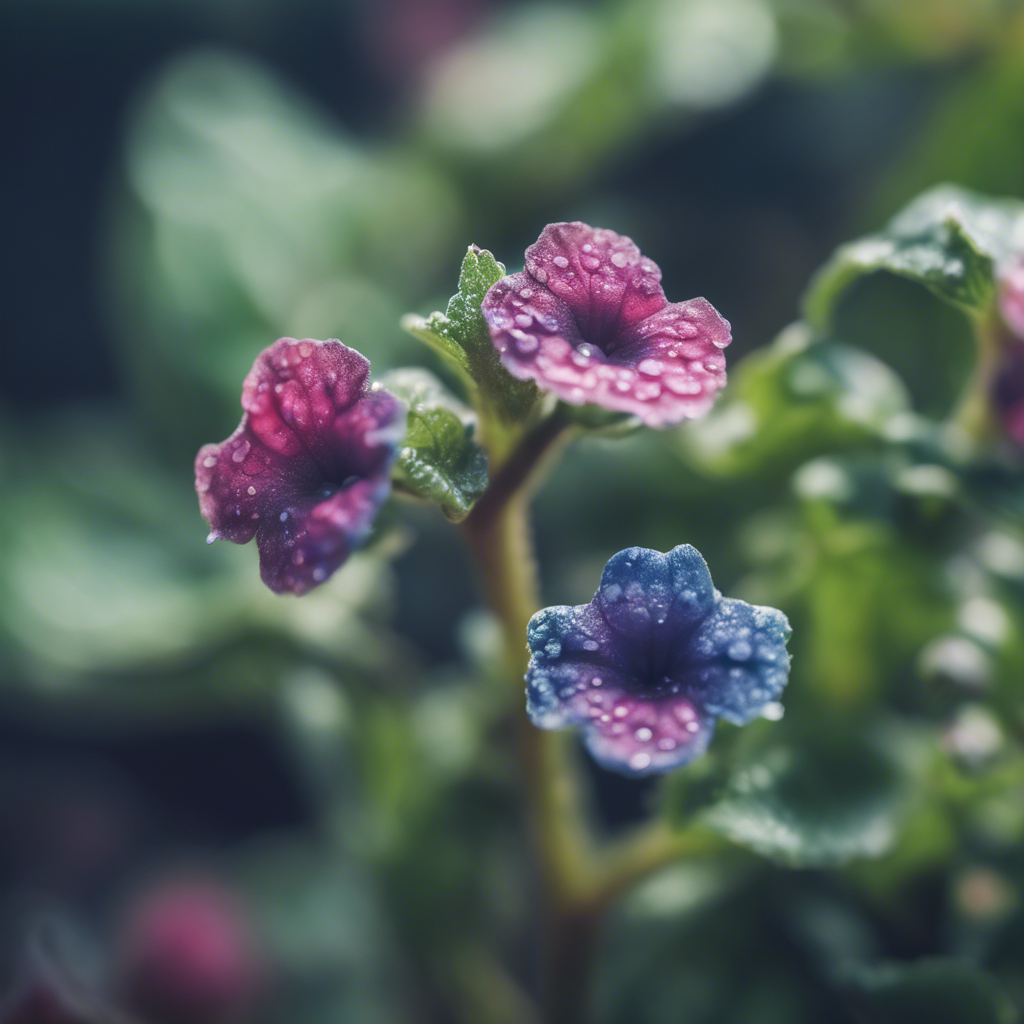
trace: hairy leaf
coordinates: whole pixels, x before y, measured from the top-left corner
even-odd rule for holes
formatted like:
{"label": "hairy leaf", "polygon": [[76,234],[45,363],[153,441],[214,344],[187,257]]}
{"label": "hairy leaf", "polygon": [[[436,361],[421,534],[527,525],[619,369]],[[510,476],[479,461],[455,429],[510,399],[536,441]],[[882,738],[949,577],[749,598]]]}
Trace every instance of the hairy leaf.
{"label": "hairy leaf", "polygon": [[450,299],[445,313],[435,312],[426,318],[411,315],[402,319],[405,329],[439,353],[466,381],[479,398],[482,410],[506,426],[522,420],[533,406],[538,393],[534,383],[516,379],[502,366],[481,311],[481,303],[489,288],[504,275],[505,269],[490,252],[471,245],[461,267],[458,292]]}
{"label": "hairy leaf", "polygon": [[876,857],[886,852],[895,841],[899,804],[896,772],[891,763],[863,741],[807,739],[773,745],[739,767],[731,779],[722,800],[703,814],[704,821],[729,839],[767,857],[798,867],[838,865],[859,857]]}
{"label": "hairy leaf", "polygon": [[395,371],[383,378],[382,385],[408,406],[407,432],[392,472],[396,487],[436,503],[447,518],[455,522],[465,517],[488,485],[488,462],[486,453],[473,440],[475,418],[470,410],[448,393],[440,381],[426,370],[410,368]]}
{"label": "hairy leaf", "polygon": [[804,300],[805,315],[812,326],[821,331],[828,331],[836,308],[845,291],[863,276],[882,270],[923,284],[938,297],[971,314],[981,315],[989,308],[995,295],[994,279],[996,267],[1013,252],[1024,250],[1024,204],[1018,200],[993,200],[950,185],[942,185],[918,197],[879,232],[841,246],[812,281]]}

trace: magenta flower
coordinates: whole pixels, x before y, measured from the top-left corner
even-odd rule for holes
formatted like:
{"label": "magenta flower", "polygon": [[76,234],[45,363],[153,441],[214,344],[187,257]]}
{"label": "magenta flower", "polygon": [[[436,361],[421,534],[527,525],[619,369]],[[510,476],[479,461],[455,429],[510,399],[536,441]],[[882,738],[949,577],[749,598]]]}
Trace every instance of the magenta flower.
{"label": "magenta flower", "polygon": [[218,1024],[249,1019],[269,984],[270,967],[259,944],[247,907],[235,891],[213,880],[184,878],[165,881],[144,894],[129,907],[120,927],[118,958],[119,982],[127,1003],[143,1020],[163,1024]]}
{"label": "magenta flower", "polygon": [[1018,445],[1024,447],[1024,259],[1021,259],[1002,275],[999,284],[999,310],[1009,334],[992,384],[992,400],[999,423],[1006,434]]}
{"label": "magenta flower", "polygon": [[244,414],[236,431],[224,442],[203,446],[195,460],[196,487],[202,514],[211,526],[210,541],[220,538],[244,544],[256,536],[263,582],[274,591],[300,595],[327,579],[364,539],[373,520],[390,493],[390,468],[404,431],[404,407],[392,396],[375,385],[367,390],[368,362],[362,355],[335,340],[321,341],[281,338],[259,355],[245,380],[241,400]]}
{"label": "magenta flower", "polygon": [[1018,339],[1024,342],[1024,256],[1001,275],[999,286],[999,305],[1003,320]]}
{"label": "magenta flower", "polygon": [[790,659],[786,646],[791,630],[783,612],[724,597],[714,588],[706,562],[692,545],[681,545],[666,554],[636,546],[617,553],[606,565],[598,592],[588,605],[551,607],[538,612],[529,622],[528,637],[531,659],[527,674],[527,709],[534,723],[545,730],[581,726],[588,749],[603,766],[625,774],[644,775],[663,772],[687,763],[707,750],[718,717],[742,725],[757,717],[779,696],[788,679]]}
{"label": "magenta flower", "polygon": [[590,404],[637,416],[649,427],[663,427],[706,414],[726,379],[723,349],[731,342],[730,324],[703,298],[668,304],[660,283],[661,271],[630,239],[609,231],[576,222],[550,224],[526,251],[526,271],[503,278],[490,287],[481,308],[505,368],[519,379],[531,379],[569,404]]}

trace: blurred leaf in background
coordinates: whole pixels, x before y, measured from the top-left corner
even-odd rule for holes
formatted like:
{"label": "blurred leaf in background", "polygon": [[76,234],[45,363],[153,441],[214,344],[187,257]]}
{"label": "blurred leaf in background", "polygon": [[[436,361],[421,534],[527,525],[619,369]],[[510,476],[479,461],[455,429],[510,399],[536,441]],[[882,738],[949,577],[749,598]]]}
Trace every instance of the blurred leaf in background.
{"label": "blurred leaf in background", "polygon": [[219,434],[255,352],[278,336],[336,337],[367,355],[377,373],[402,362],[414,347],[404,340],[397,321],[403,309],[422,300],[437,280],[439,258],[461,243],[459,199],[449,184],[413,153],[382,144],[373,149],[344,135],[328,118],[254,62],[226,53],[203,51],[174,60],[139,101],[128,133],[126,190],[118,204],[111,258],[119,347],[139,414],[181,452]]}

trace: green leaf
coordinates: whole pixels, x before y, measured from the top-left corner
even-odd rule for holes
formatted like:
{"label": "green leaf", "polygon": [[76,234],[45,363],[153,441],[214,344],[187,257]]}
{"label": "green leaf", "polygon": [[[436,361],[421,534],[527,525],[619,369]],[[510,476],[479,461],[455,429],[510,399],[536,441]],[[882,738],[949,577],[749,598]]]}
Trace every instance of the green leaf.
{"label": "green leaf", "polygon": [[908,963],[892,963],[856,970],[849,984],[861,1019],[872,1024],[902,1024],[913,1021],[927,1021],[931,1024],[1011,1024],[1019,1018],[1009,1000],[998,988],[993,977],[965,960],[935,957]]}
{"label": "green leaf", "polygon": [[538,391],[533,383],[516,379],[503,367],[481,311],[481,304],[489,288],[505,274],[505,268],[487,251],[471,245],[461,266],[458,291],[450,300],[445,314],[436,311],[427,318],[411,315],[402,319],[405,329],[437,351],[469,384],[479,399],[480,411],[489,419],[495,419],[506,428],[522,421],[536,402]]}
{"label": "green leaf", "polygon": [[882,270],[923,284],[938,297],[971,314],[980,315],[990,307],[994,297],[994,267],[1012,252],[1024,250],[1024,202],[1007,199],[990,199],[950,185],[942,185],[917,198],[880,231],[840,247],[812,281],[804,300],[805,315],[814,328],[828,332],[838,303],[847,289],[863,276]]}
{"label": "green leaf", "polygon": [[392,472],[396,486],[416,496],[436,503],[448,520],[459,521],[467,515],[488,484],[488,462],[486,452],[472,440],[475,418],[469,409],[448,393],[440,381],[426,370],[415,368],[396,370],[382,378],[381,384],[407,405],[408,411],[406,436]]}
{"label": "green leaf", "polygon": [[727,838],[762,855],[795,867],[838,865],[859,857],[877,857],[888,851],[894,843],[899,809],[897,775],[893,765],[865,741],[849,738],[806,737],[799,742],[777,743],[746,761],[735,771],[722,800],[702,815],[704,822]]}
{"label": "green leaf", "polygon": [[766,474],[782,471],[823,452],[866,444],[879,437],[893,416],[909,409],[909,398],[899,377],[885,364],[857,349],[829,342],[813,344],[805,327],[797,324],[784,331],[773,344],[746,357],[736,367],[725,396],[706,417],[685,425],[679,432],[684,458],[702,470],[717,475]]}
{"label": "green leaf", "polygon": [[[77,407],[66,414],[55,413],[11,448],[19,454],[0,506],[0,649],[16,658],[28,682],[62,679],[67,689],[93,681],[105,685],[112,677],[184,671],[190,685],[178,687],[182,697],[200,687],[195,664],[254,630],[290,639],[361,675],[393,674],[404,650],[387,626],[392,610],[391,572],[380,549],[356,551],[338,573],[308,597],[313,604],[285,601],[260,584],[254,545],[207,544],[191,487],[184,487],[180,474],[163,474],[152,453],[123,418]],[[224,686],[250,685],[223,677]]]}

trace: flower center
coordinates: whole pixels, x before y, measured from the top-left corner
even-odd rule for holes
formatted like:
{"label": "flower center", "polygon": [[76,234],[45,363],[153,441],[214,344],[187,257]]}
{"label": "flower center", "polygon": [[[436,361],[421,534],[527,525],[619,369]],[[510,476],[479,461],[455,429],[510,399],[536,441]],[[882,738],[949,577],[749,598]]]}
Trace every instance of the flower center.
{"label": "flower center", "polygon": [[317,504],[318,504],[334,496],[338,491],[346,489],[361,480],[363,478],[356,474],[350,474],[344,478],[340,484],[332,483],[331,482],[323,484],[316,489],[313,496]]}

